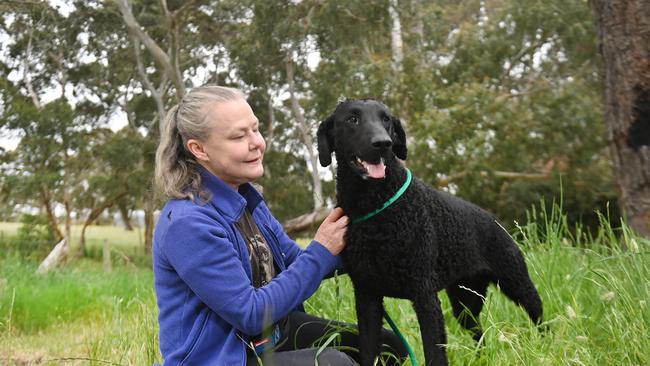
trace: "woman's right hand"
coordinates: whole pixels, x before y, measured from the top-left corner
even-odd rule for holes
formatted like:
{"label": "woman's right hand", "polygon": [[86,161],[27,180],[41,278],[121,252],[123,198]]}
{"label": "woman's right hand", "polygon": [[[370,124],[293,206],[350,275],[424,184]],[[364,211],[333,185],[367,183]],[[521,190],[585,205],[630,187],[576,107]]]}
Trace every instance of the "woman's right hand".
{"label": "woman's right hand", "polygon": [[325,219],[317,231],[314,239],[320,243],[328,249],[332,255],[337,255],[344,249],[346,244],[344,238],[349,221],[348,217],[344,215],[343,210],[339,207],[335,207]]}

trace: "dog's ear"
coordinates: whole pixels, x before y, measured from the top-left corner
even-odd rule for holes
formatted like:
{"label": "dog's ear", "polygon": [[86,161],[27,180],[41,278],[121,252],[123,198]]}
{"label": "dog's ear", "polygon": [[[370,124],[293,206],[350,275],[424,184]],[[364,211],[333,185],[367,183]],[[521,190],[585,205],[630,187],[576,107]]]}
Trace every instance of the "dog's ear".
{"label": "dog's ear", "polygon": [[319,160],[322,166],[325,167],[329,166],[331,163],[331,155],[333,151],[334,145],[332,134],[332,130],[334,121],[333,115],[322,121],[318,128],[317,135],[317,143],[319,156]]}
{"label": "dog's ear", "polygon": [[399,119],[395,117],[391,117],[391,121],[393,126],[393,137],[392,135],[393,142],[392,149],[395,155],[402,160],[406,160],[407,156],[407,152],[406,137],[405,132]]}

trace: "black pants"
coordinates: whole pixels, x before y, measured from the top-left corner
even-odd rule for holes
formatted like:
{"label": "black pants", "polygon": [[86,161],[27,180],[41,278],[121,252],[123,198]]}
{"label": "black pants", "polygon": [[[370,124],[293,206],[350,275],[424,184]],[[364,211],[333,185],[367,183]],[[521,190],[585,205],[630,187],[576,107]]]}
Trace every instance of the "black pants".
{"label": "black pants", "polygon": [[[275,349],[264,353],[261,358],[264,366],[301,366],[314,365],[316,357],[321,345],[325,343],[332,335],[338,333],[336,337],[318,356],[318,366],[340,366],[355,365],[359,360],[357,326],[316,317],[302,312],[292,312],[280,324],[282,336]],[[401,365],[408,356],[406,349],[396,334],[386,329],[382,329],[381,338],[382,345],[380,351],[382,359],[378,365]],[[247,365],[259,365],[258,360],[253,351],[249,351]]]}

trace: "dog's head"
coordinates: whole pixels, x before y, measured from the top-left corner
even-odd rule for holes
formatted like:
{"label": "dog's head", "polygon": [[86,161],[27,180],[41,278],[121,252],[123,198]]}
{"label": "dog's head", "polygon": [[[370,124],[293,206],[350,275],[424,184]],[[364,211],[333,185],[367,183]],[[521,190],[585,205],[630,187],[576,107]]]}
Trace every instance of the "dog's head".
{"label": "dog's head", "polygon": [[385,105],[377,100],[368,99],[360,100],[347,100],[338,104],[333,113],[319,125],[317,136],[319,159],[322,166],[327,166],[331,164],[331,153],[336,152],[338,164],[348,164],[350,168],[363,178],[383,179],[385,175],[385,169],[384,160],[390,153],[405,161],[407,154],[406,140],[404,130],[399,119],[393,116]]}

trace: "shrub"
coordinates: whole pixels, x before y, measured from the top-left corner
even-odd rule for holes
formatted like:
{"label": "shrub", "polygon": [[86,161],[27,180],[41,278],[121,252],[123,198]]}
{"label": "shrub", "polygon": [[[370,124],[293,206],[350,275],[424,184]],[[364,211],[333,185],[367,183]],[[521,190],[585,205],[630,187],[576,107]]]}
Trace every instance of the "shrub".
{"label": "shrub", "polygon": [[21,217],[21,225],[15,237],[10,237],[3,240],[0,244],[3,248],[2,253],[3,256],[16,256],[28,260],[41,260],[47,255],[54,245],[55,239],[54,235],[48,224],[46,216],[40,215],[32,215],[26,214]]}

